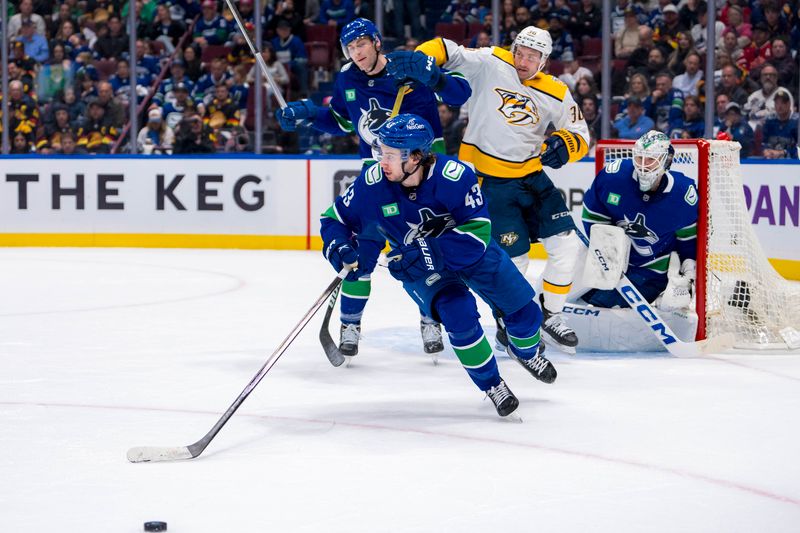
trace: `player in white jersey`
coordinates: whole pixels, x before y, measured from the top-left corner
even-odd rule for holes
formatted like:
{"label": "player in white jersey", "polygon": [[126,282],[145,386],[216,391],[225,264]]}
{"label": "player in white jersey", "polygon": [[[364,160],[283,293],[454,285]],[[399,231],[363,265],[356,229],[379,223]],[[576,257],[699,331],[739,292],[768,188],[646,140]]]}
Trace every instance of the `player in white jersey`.
{"label": "player in white jersey", "polygon": [[[574,353],[579,339],[565,321],[561,312],[572,283],[577,256],[582,247],[573,220],[561,194],[543,170],[543,165],[556,168],[580,159],[588,152],[589,131],[580,109],[565,84],[556,78],[541,72],[552,49],[552,39],[547,31],[531,26],[519,32],[510,51],[497,47],[469,49],[446,39],[438,38],[422,44],[418,50],[434,58],[436,63],[465,76],[473,91],[468,103],[469,122],[459,153],[459,159],[472,163],[480,179],[492,220],[492,236],[510,256],[523,274],[527,271],[530,244],[540,239],[549,255],[543,275],[542,308],[544,313],[543,332],[546,339],[567,353]],[[507,344],[501,322],[498,321],[498,344]],[[403,62],[394,62],[387,69],[402,68]],[[556,130],[547,138],[546,133],[551,123]],[[403,72],[393,72],[399,78],[409,77]]]}

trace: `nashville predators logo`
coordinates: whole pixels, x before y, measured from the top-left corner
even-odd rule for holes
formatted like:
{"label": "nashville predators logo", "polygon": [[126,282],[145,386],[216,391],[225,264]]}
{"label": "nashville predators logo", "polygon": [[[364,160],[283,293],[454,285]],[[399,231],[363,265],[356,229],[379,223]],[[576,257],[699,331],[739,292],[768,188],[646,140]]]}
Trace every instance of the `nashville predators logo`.
{"label": "nashville predators logo", "polygon": [[505,233],[500,235],[500,244],[504,246],[511,246],[518,240],[519,236],[516,232]]}
{"label": "nashville predators logo", "polygon": [[509,124],[521,126],[537,125],[540,121],[540,117],[536,106],[531,98],[523,94],[499,88],[494,88],[501,98],[502,104],[498,109],[506,119]]}

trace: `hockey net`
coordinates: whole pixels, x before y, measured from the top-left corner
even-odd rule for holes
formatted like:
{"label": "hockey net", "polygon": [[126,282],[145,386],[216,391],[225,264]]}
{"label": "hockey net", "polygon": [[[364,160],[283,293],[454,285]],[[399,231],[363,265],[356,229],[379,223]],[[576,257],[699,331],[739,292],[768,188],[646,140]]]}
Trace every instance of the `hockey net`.
{"label": "hockey net", "polygon": [[[675,156],[671,167],[696,180],[699,194],[697,272],[695,296],[695,307],[698,317],[697,340],[729,333],[734,334],[736,348],[777,349],[796,348],[800,340],[796,329],[800,324],[800,285],[787,281],[775,271],[761,247],[751,224],[745,201],[739,158],[740,144],[735,142],[711,140],[674,140]],[[596,170],[615,158],[632,158],[633,141],[599,141],[596,152]]]}

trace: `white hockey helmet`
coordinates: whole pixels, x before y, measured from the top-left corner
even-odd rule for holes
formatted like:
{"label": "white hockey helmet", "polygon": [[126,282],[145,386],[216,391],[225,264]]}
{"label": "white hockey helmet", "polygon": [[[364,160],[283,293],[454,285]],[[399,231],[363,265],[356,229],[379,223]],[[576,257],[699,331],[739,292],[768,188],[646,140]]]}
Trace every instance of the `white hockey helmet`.
{"label": "white hockey helmet", "polygon": [[674,150],[668,137],[663,133],[656,130],[651,130],[639,138],[633,146],[633,163],[640,190],[643,192],[650,191],[657,182],[670,168],[674,154]]}
{"label": "white hockey helmet", "polygon": [[547,60],[552,51],[552,38],[548,31],[534,26],[528,26],[518,33],[511,47],[512,56],[516,51],[518,46],[524,46],[540,52],[542,56],[538,69],[540,72],[544,67]]}

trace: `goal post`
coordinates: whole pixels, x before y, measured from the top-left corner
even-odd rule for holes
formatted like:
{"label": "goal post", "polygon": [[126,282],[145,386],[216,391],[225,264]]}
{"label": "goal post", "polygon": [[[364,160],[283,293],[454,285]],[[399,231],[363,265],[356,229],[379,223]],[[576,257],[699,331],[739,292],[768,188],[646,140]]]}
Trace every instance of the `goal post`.
{"label": "goal post", "polygon": [[[796,328],[800,327],[800,286],[783,279],[771,265],[759,242],[751,223],[745,200],[739,157],[740,146],[738,142],[699,139],[671,141],[675,151],[672,169],[683,173],[696,181],[699,196],[697,234],[697,275],[695,285],[695,307],[698,317],[697,341],[728,333],[734,334],[736,348],[753,349],[783,349],[800,347],[800,335]],[[596,147],[596,173],[609,161],[622,158],[632,158],[633,140],[601,140]]]}

